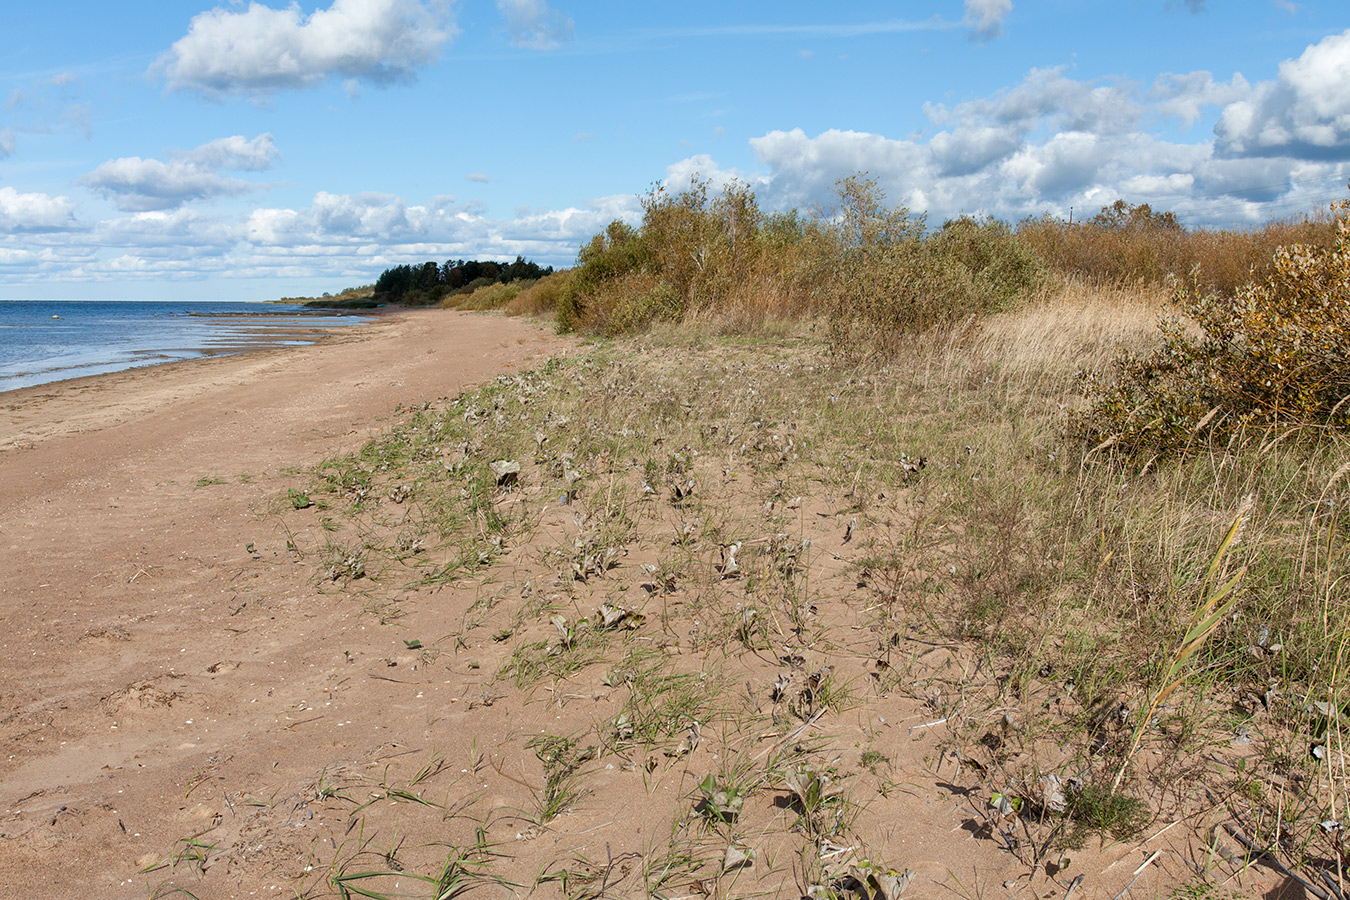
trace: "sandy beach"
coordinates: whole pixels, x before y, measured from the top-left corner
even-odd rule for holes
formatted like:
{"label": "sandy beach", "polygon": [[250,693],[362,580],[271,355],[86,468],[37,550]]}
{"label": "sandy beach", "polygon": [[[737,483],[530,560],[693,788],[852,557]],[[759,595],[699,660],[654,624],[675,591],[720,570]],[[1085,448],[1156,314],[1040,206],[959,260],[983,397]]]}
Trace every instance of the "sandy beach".
{"label": "sandy beach", "polygon": [[[401,405],[450,396],[501,373],[537,365],[569,345],[536,325],[494,316],[430,310],[397,312],[326,337],[319,344],[192,361],[23,389],[0,395],[0,627],[0,880],[4,897],[141,898],[162,876],[142,873],[178,842],[232,820],[236,841],[247,820],[221,785],[283,786],[292,777],[399,744],[401,723],[420,733],[427,723],[387,702],[388,681],[353,678],[343,662],[379,655],[356,607],[323,597],[287,564],[286,537],[265,514],[307,465],[357,447]],[[292,856],[285,834],[259,838],[246,875],[228,879],[245,895],[267,892],[271,861]],[[328,715],[323,708],[340,690],[348,710],[366,710],[367,722],[350,725],[359,714]]]}

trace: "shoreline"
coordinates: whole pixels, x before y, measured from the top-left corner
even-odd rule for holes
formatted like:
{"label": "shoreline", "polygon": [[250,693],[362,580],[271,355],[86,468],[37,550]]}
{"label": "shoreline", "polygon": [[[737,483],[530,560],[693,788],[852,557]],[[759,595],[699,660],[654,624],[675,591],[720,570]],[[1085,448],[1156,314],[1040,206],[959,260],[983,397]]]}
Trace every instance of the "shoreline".
{"label": "shoreline", "polygon": [[[0,543],[7,555],[0,582],[0,779],[0,881],[18,895],[63,898],[142,895],[166,874],[146,874],[181,837],[230,812],[220,803],[222,785],[299,780],[318,757],[338,765],[365,752],[369,735],[353,729],[293,731],[297,713],[332,682],[354,674],[344,650],[375,659],[383,646],[353,604],[332,602],[306,562],[293,555],[269,510],[292,487],[304,488],[305,467],[359,446],[386,427],[397,408],[456,394],[503,374],[535,366],[574,345],[522,320],[434,309],[384,314],[378,321],[337,331],[316,344],[185,361],[21,389],[0,395]],[[269,884],[267,871],[252,871],[241,894]],[[360,708],[387,711],[389,702],[373,693]],[[356,699],[384,683],[348,687]]]}
{"label": "shoreline", "polygon": [[[277,348],[308,345],[324,339],[328,334],[369,324],[379,319],[383,310],[350,311],[334,310],[260,310],[254,311],[223,310],[208,312],[185,311],[182,316],[204,323],[195,330],[184,333],[185,343],[180,347],[151,341],[149,345],[118,347],[116,353],[105,356],[94,356],[85,361],[46,368],[63,354],[19,362],[31,369],[0,378],[0,403],[13,392],[95,376],[116,374],[130,370]],[[4,386],[6,381],[21,381],[35,377],[45,379],[34,383]],[[81,375],[80,369],[95,370]],[[345,323],[342,319],[359,320]]]}
{"label": "shoreline", "polygon": [[32,448],[46,438],[97,428],[126,415],[150,410],[163,401],[182,399],[184,393],[209,389],[215,382],[230,383],[246,377],[256,368],[310,349],[369,340],[375,332],[414,310],[399,307],[378,310],[362,316],[370,321],[333,328],[306,331],[313,337],[298,345],[274,339],[250,343],[243,349],[203,349],[200,356],[127,367],[119,370],[82,375],[0,391],[0,462],[8,450]]}

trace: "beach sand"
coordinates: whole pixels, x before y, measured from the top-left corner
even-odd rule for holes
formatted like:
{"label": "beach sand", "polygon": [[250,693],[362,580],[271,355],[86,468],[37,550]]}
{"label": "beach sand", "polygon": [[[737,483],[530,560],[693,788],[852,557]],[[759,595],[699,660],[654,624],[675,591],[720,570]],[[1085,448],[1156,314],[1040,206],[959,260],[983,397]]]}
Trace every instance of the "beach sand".
{"label": "beach sand", "polygon": [[[350,678],[344,654],[378,652],[355,604],[334,602],[289,566],[285,536],[266,509],[300,481],[299,468],[356,448],[388,422],[396,406],[455,395],[500,373],[536,366],[570,345],[534,324],[499,317],[431,310],[394,312],[371,324],[341,330],[314,345],[191,361],[23,389],[0,395],[0,741],[0,893],[7,897],[140,898],[169,872],[140,874],[183,840],[242,817],[221,785],[281,786],[291,778],[399,741],[403,717],[382,695],[389,685],[375,678]],[[260,835],[246,871],[228,879],[243,894],[267,891],[272,856],[290,866],[283,835]],[[342,730],[351,714],[329,716],[324,707],[340,689],[345,709],[363,710],[370,720]],[[251,835],[233,835],[248,850]],[[408,728],[425,729],[413,713]]]}

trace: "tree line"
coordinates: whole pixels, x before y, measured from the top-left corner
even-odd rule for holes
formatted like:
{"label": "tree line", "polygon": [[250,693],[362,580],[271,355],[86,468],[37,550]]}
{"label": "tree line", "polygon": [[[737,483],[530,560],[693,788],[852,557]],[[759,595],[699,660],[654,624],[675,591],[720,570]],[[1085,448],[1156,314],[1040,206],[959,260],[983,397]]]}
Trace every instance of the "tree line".
{"label": "tree line", "polygon": [[452,293],[467,293],[495,283],[505,284],[523,280],[536,280],[552,273],[553,267],[542,267],[518,255],[512,263],[505,263],[489,260],[449,260],[442,264],[430,261],[419,264],[405,264],[386,269],[375,282],[374,299],[379,302],[407,305],[435,305]]}

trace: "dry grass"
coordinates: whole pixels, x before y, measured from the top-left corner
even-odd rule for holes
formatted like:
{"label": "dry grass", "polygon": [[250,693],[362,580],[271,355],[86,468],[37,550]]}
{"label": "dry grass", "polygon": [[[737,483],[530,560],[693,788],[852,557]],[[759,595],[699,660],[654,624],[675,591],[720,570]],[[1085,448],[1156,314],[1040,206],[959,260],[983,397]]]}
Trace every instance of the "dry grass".
{"label": "dry grass", "polygon": [[[281,508],[300,546],[362,546],[366,578],[326,583],[377,610],[385,592],[416,616],[411,590],[457,589],[476,598],[441,645],[485,672],[483,695],[515,717],[545,712],[550,736],[506,734],[473,784],[516,811],[464,810],[479,831],[454,831],[459,869],[478,880],[538,871],[536,889],[562,896],[671,896],[697,889],[715,896],[842,891],[847,879],[902,871],[909,861],[892,835],[936,779],[956,779],[969,792],[979,839],[961,847],[989,870],[1011,859],[1031,877],[1093,834],[1128,835],[1154,815],[1204,856],[1202,826],[1225,823],[1278,850],[1287,866],[1313,873],[1338,845],[1317,823],[1349,815],[1340,745],[1343,649],[1350,642],[1344,445],[1312,451],[1257,435],[1147,472],[1124,468],[1068,439],[1065,418],[1078,402],[1076,371],[1150,339],[1163,292],[1071,282],[1018,309],[898,344],[889,361],[842,366],[807,320],[783,325],[752,304],[726,322],[711,312],[495,384],[449,403],[412,411],[360,454],[325,465],[308,491],[316,508]],[[1247,576],[1186,659],[1184,684],[1173,665],[1204,599],[1205,570],[1248,497],[1256,498],[1241,540],[1226,551]],[[587,846],[614,846],[614,858],[549,854],[556,841],[512,842],[509,864],[493,854],[510,836],[546,828],[557,838],[594,825]],[[359,823],[421,838],[423,803],[363,809]],[[1199,871],[1172,870],[1171,883],[1212,887],[1242,869],[1217,857]],[[330,865],[329,886],[357,888],[364,858],[346,845]],[[898,741],[877,720],[900,715],[930,744]],[[404,849],[400,863],[434,878],[448,863]],[[604,826],[637,796],[650,816],[640,825]],[[497,486],[488,465],[501,458],[522,463],[518,482]],[[754,864],[722,872],[731,847],[755,852]],[[337,517],[338,534],[318,531],[315,516]],[[1051,804],[1047,783],[1062,784],[1063,804]]]}
{"label": "dry grass", "polygon": [[1163,287],[1093,286],[1081,281],[1066,281],[1049,288],[1023,309],[990,317],[978,324],[977,338],[971,349],[976,356],[998,360],[1001,368],[1015,377],[1017,372],[1031,378],[1054,372],[1061,376],[1083,369],[1104,370],[1114,358],[1117,348],[1145,349],[1155,338],[1157,321],[1170,307],[1170,293]]}
{"label": "dry grass", "polygon": [[1309,216],[1273,222],[1253,230],[1192,230],[1146,223],[1137,226],[1109,227],[1089,221],[1070,224],[1057,219],[1026,220],[1018,225],[1017,234],[1044,264],[1060,274],[1100,285],[1167,285],[1170,279],[1188,280],[1195,273],[1202,289],[1230,293],[1252,278],[1263,278],[1270,273],[1270,262],[1276,247],[1299,243],[1329,248],[1336,232],[1327,215],[1315,211]]}

